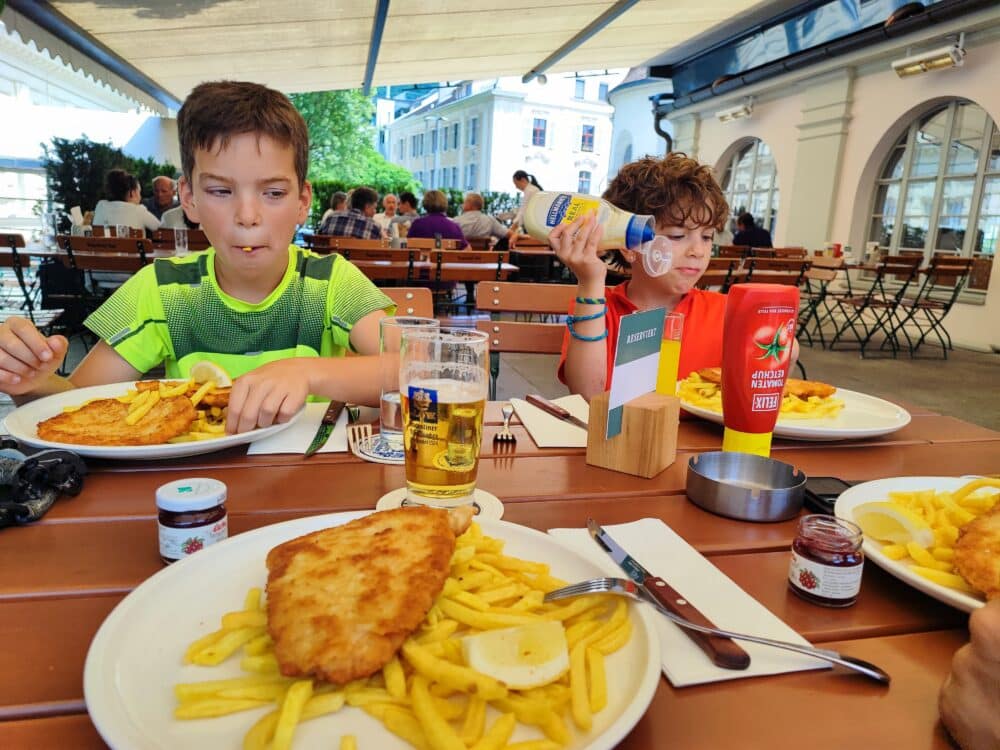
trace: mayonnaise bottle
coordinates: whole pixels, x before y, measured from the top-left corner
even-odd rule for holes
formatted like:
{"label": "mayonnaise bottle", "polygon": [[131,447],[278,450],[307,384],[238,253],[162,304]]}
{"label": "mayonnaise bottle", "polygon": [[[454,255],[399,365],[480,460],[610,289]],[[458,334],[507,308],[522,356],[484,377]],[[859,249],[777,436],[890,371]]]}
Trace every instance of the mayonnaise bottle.
{"label": "mayonnaise bottle", "polygon": [[551,231],[560,224],[573,222],[577,217],[590,211],[596,211],[597,222],[605,228],[600,247],[606,250],[624,247],[642,254],[644,268],[652,276],[663,275],[670,270],[672,259],[667,238],[655,234],[654,216],[634,214],[619,208],[600,198],[584,194],[540,191],[528,198],[524,212],[524,227],[531,236],[546,242]]}

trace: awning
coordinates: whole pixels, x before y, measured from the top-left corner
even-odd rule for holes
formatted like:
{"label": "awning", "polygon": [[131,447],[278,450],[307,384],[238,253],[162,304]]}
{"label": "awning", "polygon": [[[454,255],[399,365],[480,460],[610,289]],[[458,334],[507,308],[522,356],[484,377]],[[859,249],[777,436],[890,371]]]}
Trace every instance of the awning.
{"label": "awning", "polygon": [[[374,86],[524,75],[616,4],[611,0],[510,0],[500,3],[477,0],[428,0],[387,2],[383,0],[215,0],[174,0],[170,2],[122,3],[103,0],[55,0],[49,4],[79,28],[179,100],[201,81],[225,78],[258,81],[288,93],[358,87],[363,85],[378,7],[389,5],[371,79]],[[756,0],[640,0],[545,71],[551,73],[636,66],[760,3]]]}

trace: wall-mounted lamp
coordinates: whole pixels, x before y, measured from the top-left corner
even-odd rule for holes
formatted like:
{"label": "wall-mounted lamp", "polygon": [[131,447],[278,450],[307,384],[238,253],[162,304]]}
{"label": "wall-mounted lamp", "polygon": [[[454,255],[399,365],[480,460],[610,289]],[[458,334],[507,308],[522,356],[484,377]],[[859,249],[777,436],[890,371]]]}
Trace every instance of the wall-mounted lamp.
{"label": "wall-mounted lamp", "polygon": [[753,109],[753,100],[748,98],[745,102],[737,106],[715,112],[715,115],[720,122],[728,122],[734,120],[751,116]]}
{"label": "wall-mounted lamp", "polygon": [[963,66],[966,53],[964,46],[964,31],[956,43],[891,62],[892,70],[901,78],[920,74],[928,71]]}

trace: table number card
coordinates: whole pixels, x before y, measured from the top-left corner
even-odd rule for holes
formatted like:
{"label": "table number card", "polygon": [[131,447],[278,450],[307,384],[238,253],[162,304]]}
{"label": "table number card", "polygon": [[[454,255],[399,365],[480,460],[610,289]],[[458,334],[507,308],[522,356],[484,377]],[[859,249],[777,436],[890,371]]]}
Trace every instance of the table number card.
{"label": "table number card", "polygon": [[632,399],[655,390],[657,372],[665,314],[665,308],[656,308],[651,310],[634,313],[621,318],[610,388],[608,417],[605,437],[609,439],[621,433],[623,405]]}

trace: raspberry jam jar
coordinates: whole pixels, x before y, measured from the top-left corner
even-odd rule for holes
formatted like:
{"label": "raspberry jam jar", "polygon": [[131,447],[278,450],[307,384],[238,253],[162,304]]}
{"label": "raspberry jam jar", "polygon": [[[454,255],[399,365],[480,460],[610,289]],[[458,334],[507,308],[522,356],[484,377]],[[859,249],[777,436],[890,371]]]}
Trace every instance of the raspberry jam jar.
{"label": "raspberry jam jar", "polygon": [[174,481],[159,487],[156,492],[156,502],[158,509],[159,548],[161,559],[168,564],[228,537],[228,523],[226,507],[227,487],[220,481],[209,478],[188,478]]}
{"label": "raspberry jam jar", "polygon": [[861,548],[863,539],[861,529],[853,523],[825,515],[805,515],[799,522],[798,533],[793,542],[789,576],[789,587],[795,594],[812,603],[830,607],[846,607],[855,603],[861,584],[864,555]]}

